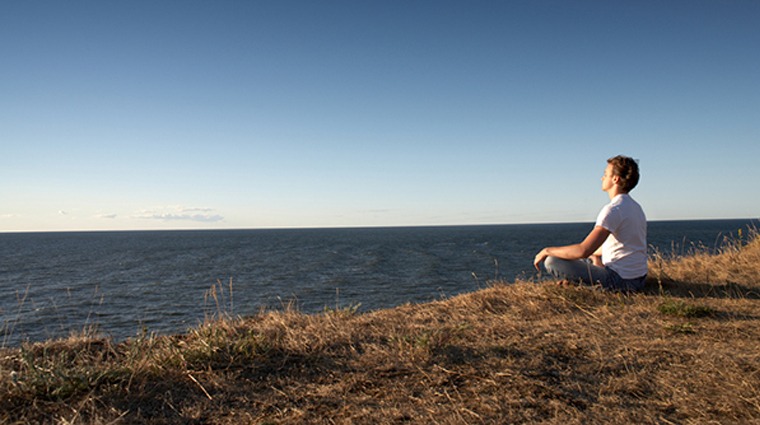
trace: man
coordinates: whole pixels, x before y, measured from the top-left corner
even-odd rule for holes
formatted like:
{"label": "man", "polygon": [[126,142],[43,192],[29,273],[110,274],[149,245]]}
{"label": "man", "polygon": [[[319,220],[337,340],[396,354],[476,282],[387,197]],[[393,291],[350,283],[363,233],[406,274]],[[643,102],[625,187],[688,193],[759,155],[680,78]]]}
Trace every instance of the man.
{"label": "man", "polygon": [[620,291],[638,290],[643,289],[647,271],[646,217],[640,205],[629,196],[629,192],[637,185],[639,178],[638,164],[631,157],[617,156],[609,159],[602,180],[602,190],[608,193],[611,202],[603,207],[598,216],[594,228],[580,244],[544,248],[534,257],[534,267],[540,271],[541,262],[547,271],[559,279],[561,283],[577,282],[591,285],[600,284],[606,289]]}

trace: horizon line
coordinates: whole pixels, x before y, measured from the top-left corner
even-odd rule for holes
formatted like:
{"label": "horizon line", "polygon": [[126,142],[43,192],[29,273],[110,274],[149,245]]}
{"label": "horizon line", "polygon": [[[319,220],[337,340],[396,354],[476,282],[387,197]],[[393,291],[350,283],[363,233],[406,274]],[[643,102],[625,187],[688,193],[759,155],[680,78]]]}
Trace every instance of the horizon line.
{"label": "horizon line", "polygon": [[[579,224],[593,223],[593,220],[579,220],[577,221],[548,221],[526,222],[496,223],[465,223],[443,224],[373,225],[355,225],[297,226],[270,226],[248,227],[192,228],[163,228],[153,229],[149,228],[137,229],[73,229],[51,230],[0,230],[0,235],[7,234],[31,234],[54,233],[115,233],[138,232],[187,232],[196,231],[200,232],[209,231],[245,231],[268,230],[316,230],[367,229],[388,229],[421,228],[466,227],[526,226],[528,225]],[[760,221],[760,217],[739,217],[717,218],[672,218],[647,220],[648,223],[657,222],[680,222],[703,221]]]}

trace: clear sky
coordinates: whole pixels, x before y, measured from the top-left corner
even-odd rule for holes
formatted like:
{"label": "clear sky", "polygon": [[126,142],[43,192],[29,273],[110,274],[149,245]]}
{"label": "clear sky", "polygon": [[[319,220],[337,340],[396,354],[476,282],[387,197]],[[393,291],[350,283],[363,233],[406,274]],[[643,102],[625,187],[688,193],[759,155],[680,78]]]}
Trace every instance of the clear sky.
{"label": "clear sky", "polygon": [[760,2],[753,0],[613,1],[438,1],[395,0],[299,1],[33,1],[0,1],[0,231],[430,225],[592,221],[608,197],[599,189],[606,158],[622,153],[639,159],[643,180],[631,194],[643,205],[650,219],[758,218],[760,207]]}

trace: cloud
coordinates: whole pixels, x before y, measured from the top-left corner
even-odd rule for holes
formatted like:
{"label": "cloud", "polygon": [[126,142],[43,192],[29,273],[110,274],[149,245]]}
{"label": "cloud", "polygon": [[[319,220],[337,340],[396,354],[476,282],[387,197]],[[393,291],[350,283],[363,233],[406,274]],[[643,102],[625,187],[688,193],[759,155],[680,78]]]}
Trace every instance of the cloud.
{"label": "cloud", "polygon": [[201,222],[217,222],[223,220],[223,218],[221,215],[201,214],[176,214],[165,213],[161,214],[155,214],[148,216],[140,217],[146,219],[154,219],[168,221],[181,221],[183,220]]}
{"label": "cloud", "polygon": [[214,214],[213,208],[179,207],[165,207],[146,210],[142,210],[131,218],[149,220],[174,221],[189,221],[205,223],[210,223],[223,221],[224,217],[218,214]]}
{"label": "cloud", "polygon": [[194,212],[211,212],[214,210],[211,208],[193,208],[179,207],[175,207],[178,208],[181,212],[185,213]]}
{"label": "cloud", "polygon": [[59,215],[68,215],[68,213],[66,211],[60,210],[58,212]]}
{"label": "cloud", "polygon": [[115,219],[117,216],[117,214],[100,214],[95,217],[102,219]]}

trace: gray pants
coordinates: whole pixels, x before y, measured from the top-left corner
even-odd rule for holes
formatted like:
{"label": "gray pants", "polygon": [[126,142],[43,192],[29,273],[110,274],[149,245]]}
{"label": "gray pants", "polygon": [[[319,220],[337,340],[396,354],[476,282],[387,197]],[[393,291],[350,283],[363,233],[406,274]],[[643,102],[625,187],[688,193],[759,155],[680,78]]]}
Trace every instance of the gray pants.
{"label": "gray pants", "polygon": [[590,260],[586,259],[580,260],[565,260],[550,256],[544,261],[544,266],[548,273],[559,279],[565,279],[569,281],[578,282],[589,285],[599,284],[605,289],[617,291],[634,291],[643,289],[645,283],[646,275],[633,279],[623,279],[614,271],[608,267],[599,267],[592,264]]}

